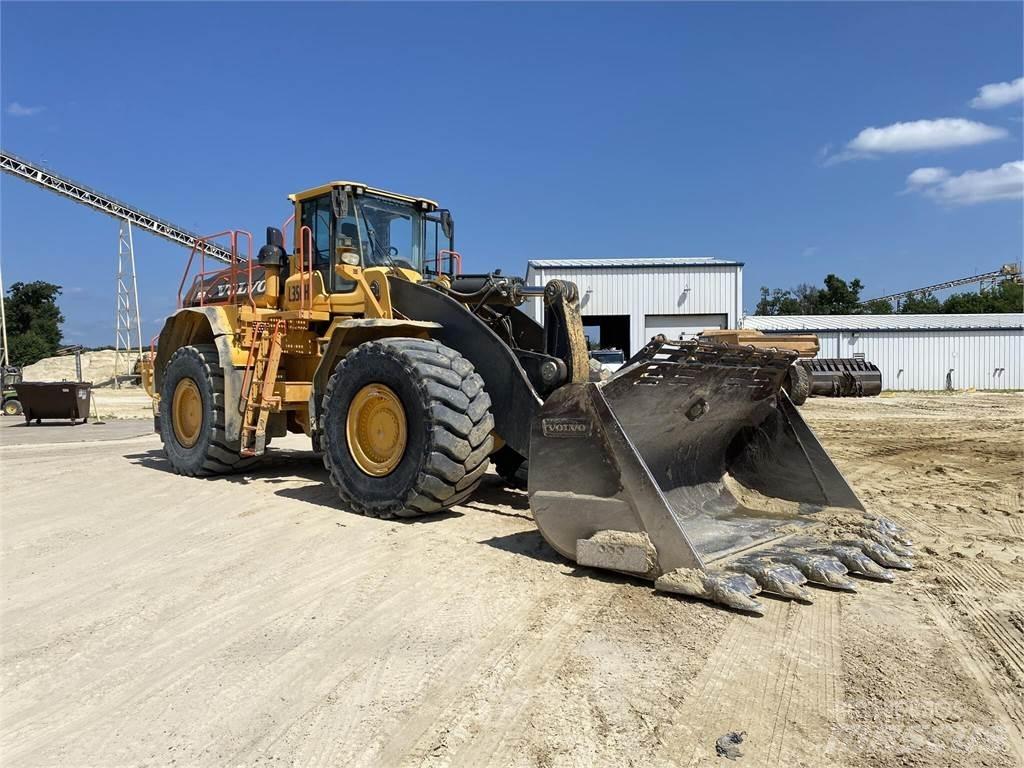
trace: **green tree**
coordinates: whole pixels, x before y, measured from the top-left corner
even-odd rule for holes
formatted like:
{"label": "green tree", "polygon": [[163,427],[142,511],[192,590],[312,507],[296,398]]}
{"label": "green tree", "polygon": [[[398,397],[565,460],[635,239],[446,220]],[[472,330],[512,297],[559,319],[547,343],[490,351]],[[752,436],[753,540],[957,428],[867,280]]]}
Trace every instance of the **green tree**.
{"label": "green tree", "polygon": [[946,313],[987,313],[1020,312],[1024,311],[1024,285],[1010,280],[1003,280],[988,290],[976,292],[966,292],[951,294],[942,304],[941,312]]}
{"label": "green tree", "polygon": [[782,289],[770,289],[762,285],[760,292],[760,298],[755,310],[756,315],[792,315],[801,313],[800,304],[791,291]]}
{"label": "green tree", "polygon": [[856,278],[848,282],[832,273],[825,277],[823,289],[804,282],[793,289],[770,289],[764,286],[760,290],[760,299],[755,310],[756,315],[791,315],[854,314],[865,312],[879,314],[892,312],[892,307],[885,302],[872,302],[870,308],[859,308],[860,295],[864,285]]}
{"label": "green tree", "polygon": [[5,304],[10,359],[13,365],[24,366],[29,365],[54,354],[60,346],[62,335],[61,328],[64,318],[57,304],[57,298],[61,292],[61,287],[44,281],[36,281],[28,283],[16,282],[9,289]]}
{"label": "green tree", "polygon": [[933,314],[942,312],[942,303],[930,293],[926,292],[925,293],[912,295],[906,298],[901,302],[900,313],[905,314]]}
{"label": "green tree", "polygon": [[820,307],[822,290],[808,283],[801,283],[793,290],[793,294],[798,304],[799,310],[796,314],[804,314],[809,315],[820,314]]}
{"label": "green tree", "polygon": [[833,274],[828,274],[824,282],[825,288],[818,295],[818,314],[857,314],[860,300],[860,293],[863,288],[861,281],[856,278],[849,283]]}
{"label": "green tree", "polygon": [[1004,280],[982,295],[988,298],[986,312],[1024,312],[1024,284],[1010,280]]}
{"label": "green tree", "polygon": [[867,314],[892,314],[894,310],[891,302],[883,299],[873,299],[862,305],[859,309],[860,313]]}
{"label": "green tree", "polygon": [[943,303],[940,311],[944,313],[957,314],[961,314],[982,313],[990,311],[988,308],[990,302],[987,296],[983,293],[966,292],[949,295]]}

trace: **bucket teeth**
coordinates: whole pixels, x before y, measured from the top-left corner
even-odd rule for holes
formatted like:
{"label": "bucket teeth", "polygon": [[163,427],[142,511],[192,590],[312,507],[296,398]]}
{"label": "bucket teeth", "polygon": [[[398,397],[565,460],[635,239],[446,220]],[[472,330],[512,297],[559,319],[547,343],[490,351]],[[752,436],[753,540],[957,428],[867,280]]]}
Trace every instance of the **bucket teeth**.
{"label": "bucket teeth", "polygon": [[900,557],[913,557],[914,553],[913,549],[905,545],[898,539],[878,529],[865,527],[860,529],[859,534],[865,538],[890,550]]}
{"label": "bucket teeth", "polygon": [[913,570],[913,564],[907,560],[900,558],[897,554],[887,547],[872,541],[858,539],[856,540],[846,540],[833,542],[837,545],[856,547],[873,560],[879,565],[885,568],[893,568],[903,570]]}
{"label": "bucket teeth", "polygon": [[795,566],[812,583],[848,591],[856,591],[856,584],[845,577],[848,571],[841,561],[830,555],[795,552],[781,555],[777,559]]}
{"label": "bucket teeth", "polygon": [[743,573],[716,572],[704,572],[693,569],[680,568],[663,575],[656,580],[655,588],[660,591],[670,592],[713,601],[743,611],[763,615],[764,607],[752,597],[761,590],[753,577]]}
{"label": "bucket teeth", "polygon": [[709,594],[710,599],[731,607],[756,613],[760,615],[764,613],[762,605],[751,597],[761,591],[759,586],[755,579],[748,575],[737,573],[707,573],[704,579],[704,585]]}
{"label": "bucket teeth", "polygon": [[839,559],[848,570],[870,577],[890,582],[894,580],[894,575],[889,571],[883,568],[860,549],[856,547],[839,545],[828,548],[828,553]]}
{"label": "bucket teeth", "polygon": [[730,565],[730,569],[749,575],[755,579],[763,591],[805,602],[812,602],[811,593],[802,587],[808,580],[796,567],[783,563],[774,563],[764,558],[750,561],[741,561]]}
{"label": "bucket teeth", "polygon": [[910,548],[913,544],[912,540],[906,535],[905,529],[885,517],[875,517],[870,528],[875,530],[904,545]]}

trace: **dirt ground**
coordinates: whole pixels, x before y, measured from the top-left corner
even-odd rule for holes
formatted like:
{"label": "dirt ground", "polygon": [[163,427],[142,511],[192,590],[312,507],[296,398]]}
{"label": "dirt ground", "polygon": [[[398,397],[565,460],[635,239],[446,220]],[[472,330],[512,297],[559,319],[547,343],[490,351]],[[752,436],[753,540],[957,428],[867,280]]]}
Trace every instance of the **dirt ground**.
{"label": "dirt ground", "polygon": [[654,591],[647,584],[576,567],[551,552],[532,525],[526,498],[488,477],[477,499],[447,514],[409,523],[366,519],[340,509],[317,462],[298,437],[275,441],[272,465],[254,474],[203,481],[175,476],[143,422],[27,427],[13,419],[0,419],[0,553],[2,557],[0,749],[4,766],[396,766],[695,766],[731,764],[715,755],[715,740],[730,731],[743,731],[741,766],[1018,766],[1024,764],[1024,394],[958,394],[810,401],[804,413],[868,507],[908,526],[920,552],[917,569],[890,586],[861,581],[858,595],[816,590],[813,606],[766,599],[767,614],[759,619]]}

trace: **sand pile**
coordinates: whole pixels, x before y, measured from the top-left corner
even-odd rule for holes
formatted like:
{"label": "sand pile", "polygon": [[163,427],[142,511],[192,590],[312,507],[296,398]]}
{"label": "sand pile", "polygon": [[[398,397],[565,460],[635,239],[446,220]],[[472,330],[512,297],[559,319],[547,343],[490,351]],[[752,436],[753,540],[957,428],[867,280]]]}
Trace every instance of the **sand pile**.
{"label": "sand pile", "polygon": [[[27,382],[34,381],[71,381],[76,379],[76,371],[75,354],[46,358],[32,365],[25,367],[23,371],[23,380]],[[103,386],[111,384],[114,376],[115,354],[114,350],[101,350],[81,353],[82,381],[92,382],[94,386]],[[128,364],[117,373],[122,377],[134,367],[138,354],[129,356]]]}

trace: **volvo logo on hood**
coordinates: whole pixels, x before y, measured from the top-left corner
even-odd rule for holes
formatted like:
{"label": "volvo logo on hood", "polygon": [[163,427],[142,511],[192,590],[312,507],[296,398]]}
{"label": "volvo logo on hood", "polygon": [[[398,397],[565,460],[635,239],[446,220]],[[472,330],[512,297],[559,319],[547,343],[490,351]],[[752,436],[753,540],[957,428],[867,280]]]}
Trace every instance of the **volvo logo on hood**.
{"label": "volvo logo on hood", "polygon": [[[239,267],[233,277],[230,268],[203,276],[202,281],[197,275],[183,302],[183,306],[198,306],[200,302],[200,293],[202,293],[202,303],[222,303],[230,300],[233,291],[235,297],[244,297],[250,295],[247,270]],[[252,285],[251,296],[263,295],[266,290],[265,269],[261,266],[254,266],[252,274]]]}

